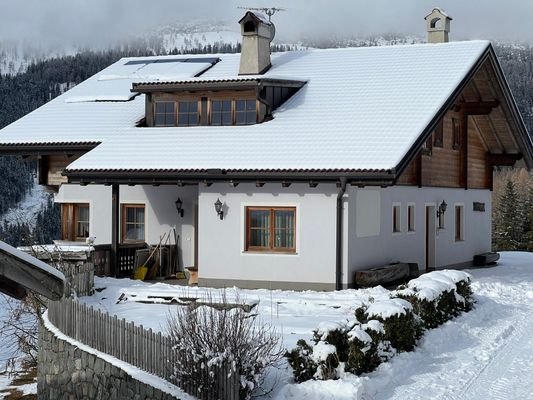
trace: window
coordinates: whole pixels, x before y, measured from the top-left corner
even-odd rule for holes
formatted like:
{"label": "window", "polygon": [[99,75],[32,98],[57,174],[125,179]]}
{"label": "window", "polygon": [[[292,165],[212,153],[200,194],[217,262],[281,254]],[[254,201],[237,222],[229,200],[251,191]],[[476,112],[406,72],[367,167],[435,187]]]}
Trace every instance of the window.
{"label": "window", "polygon": [[460,120],[456,118],[452,118],[452,130],[453,144],[452,149],[456,150],[460,149],[461,143],[461,127]]}
{"label": "window", "polygon": [[241,125],[254,124],[257,122],[256,99],[248,99],[246,100],[235,100],[235,125]]}
{"label": "window", "polygon": [[232,116],[232,100],[212,100],[211,103],[211,125],[233,125]]}
{"label": "window", "polygon": [[295,240],[295,225],[296,209],[293,207],[246,207],[246,251],[258,251],[294,253],[296,251]]}
{"label": "window", "polygon": [[178,104],[178,126],[195,126],[199,124],[199,113],[198,100],[192,101],[180,101]]}
{"label": "window", "polygon": [[145,205],[140,205],[126,204],[122,206],[122,241],[145,241]]}
{"label": "window", "polygon": [[464,207],[461,205],[456,205],[455,208],[455,240],[456,242],[465,240],[464,239]]}
{"label": "window", "polygon": [[434,140],[433,145],[436,147],[443,147],[443,122],[444,121],[440,120],[437,125],[434,132]]}
{"label": "window", "polygon": [[176,126],[176,119],[175,102],[155,102],[155,126]]}
{"label": "window", "polygon": [[394,204],[392,208],[392,229],[393,233],[397,233],[401,231],[400,209],[400,204]]}
{"label": "window", "polygon": [[61,216],[62,228],[62,240],[79,241],[89,237],[89,204],[83,203],[64,203],[62,206]]}
{"label": "window", "polygon": [[415,215],[414,217],[415,211],[415,205],[413,204],[408,204],[407,207],[407,221],[408,231],[410,232],[414,232],[415,230]]}

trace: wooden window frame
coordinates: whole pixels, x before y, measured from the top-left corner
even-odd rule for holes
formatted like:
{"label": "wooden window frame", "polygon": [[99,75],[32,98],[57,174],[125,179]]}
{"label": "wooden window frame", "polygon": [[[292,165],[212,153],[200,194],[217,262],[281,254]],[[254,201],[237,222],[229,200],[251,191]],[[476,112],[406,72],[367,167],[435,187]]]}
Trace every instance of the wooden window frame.
{"label": "wooden window frame", "polygon": [[[175,109],[176,117],[176,126],[183,127],[200,126],[201,116],[201,97],[197,97],[199,98],[181,98],[176,101]],[[196,124],[194,124],[180,125],[179,120],[180,122],[180,114],[179,107],[180,109],[180,104],[185,103],[194,103],[196,102],[197,104],[197,119]],[[188,111],[184,114],[195,114]]]}
{"label": "wooden window frame", "polygon": [[[146,242],[146,205],[144,204],[125,203],[121,205],[121,242],[125,243]],[[126,219],[127,215],[127,209],[131,208],[142,208],[144,211],[144,219],[143,223],[144,229],[144,237],[141,239],[131,239],[125,237],[127,232],[126,227],[127,223]]]}
{"label": "wooden window frame", "polygon": [[[247,206],[245,209],[246,224],[245,245],[245,252],[281,253],[290,254],[296,254],[296,249],[297,231],[296,233],[297,218],[296,207],[274,206]],[[275,211],[292,211],[294,215],[293,230],[293,247],[289,248],[280,248],[274,247],[275,217]],[[269,247],[250,246],[250,234],[251,233],[250,224],[251,219],[249,214],[253,211],[269,211],[270,215],[269,216],[270,223],[269,230]]]}
{"label": "wooden window frame", "polygon": [[392,233],[395,234],[401,233],[401,204],[399,203],[393,203],[392,208]]}
{"label": "wooden window frame", "polygon": [[415,204],[413,203],[408,203],[407,206],[407,231],[412,233],[416,231],[415,209]]}
{"label": "wooden window frame", "polygon": [[[73,241],[83,241],[90,236],[90,203],[61,203],[61,234],[62,240]],[[77,236],[78,229],[79,217],[79,207],[84,207],[88,208],[89,214],[89,219],[87,220],[88,228],[88,232],[87,236]]]}
{"label": "wooden window frame", "polygon": [[[231,101],[231,125],[233,126],[241,126],[257,124],[259,117],[259,111],[258,102],[255,97],[234,97],[230,98],[226,97],[220,97],[209,97],[208,104],[209,104],[208,111],[209,115],[208,122],[210,126],[230,126],[230,125],[213,125],[212,121],[213,111],[213,101]],[[244,101],[246,102],[251,101],[255,101],[255,113],[256,115],[255,122],[251,124],[237,124],[237,117],[236,102],[238,101]],[[245,111],[246,114],[246,108]]]}
{"label": "wooden window frame", "polygon": [[462,204],[455,204],[454,209],[455,225],[454,234],[454,238],[455,242],[463,242],[464,240],[464,205]]}
{"label": "wooden window frame", "polygon": [[[153,109],[153,121],[154,127],[172,127],[177,125],[177,105],[176,101],[172,100],[167,100],[161,99],[163,100],[158,100],[154,102]],[[157,124],[157,115],[162,113],[158,113],[156,112],[157,108],[157,105],[163,103],[173,103],[174,110],[173,114],[174,116],[174,120],[172,124],[168,124],[160,125]]]}

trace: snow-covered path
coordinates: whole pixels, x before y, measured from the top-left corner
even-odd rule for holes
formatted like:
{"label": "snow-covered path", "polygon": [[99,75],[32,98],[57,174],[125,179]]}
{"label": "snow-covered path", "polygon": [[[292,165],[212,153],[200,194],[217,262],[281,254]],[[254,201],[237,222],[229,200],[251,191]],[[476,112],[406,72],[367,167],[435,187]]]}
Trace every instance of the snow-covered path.
{"label": "snow-covered path", "polygon": [[[474,279],[473,287],[477,298],[476,308],[470,313],[447,323],[444,327],[427,333],[417,351],[400,355],[388,365],[382,365],[372,376],[388,385],[375,385],[376,392],[363,397],[379,400],[392,399],[455,399],[459,400],[502,399],[533,399],[533,286],[532,263],[528,271],[523,269],[523,256],[518,253],[506,253],[503,259],[508,262],[504,269],[500,267],[473,271]],[[533,262],[533,257],[529,253],[528,258]]]}

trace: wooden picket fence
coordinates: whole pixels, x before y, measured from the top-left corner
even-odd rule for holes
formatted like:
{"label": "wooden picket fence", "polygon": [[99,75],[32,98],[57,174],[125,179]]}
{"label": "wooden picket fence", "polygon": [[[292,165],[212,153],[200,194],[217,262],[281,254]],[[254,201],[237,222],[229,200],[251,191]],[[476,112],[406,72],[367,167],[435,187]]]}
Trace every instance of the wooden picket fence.
{"label": "wooden picket fence", "polygon": [[65,294],[69,295],[73,292],[75,292],[77,296],[88,296],[93,294],[94,288],[94,267],[93,263],[88,261],[82,262],[75,262],[65,261],[56,267],[65,275]]}
{"label": "wooden picket fence", "polygon": [[231,366],[221,368],[218,377],[212,377],[213,381],[218,382],[219,394],[212,390],[199,396],[197,389],[189,384],[180,384],[174,375],[173,368],[176,364],[176,354],[173,350],[171,339],[159,332],[153,332],[151,328],[145,329],[142,325],[136,326],[135,324],[102,311],[70,299],[65,298],[59,301],[49,302],[48,315],[50,322],[54,325],[64,334],[94,349],[107,354],[166,380],[176,385],[186,392],[203,400],[239,400],[239,394],[240,380],[238,374],[231,371]]}

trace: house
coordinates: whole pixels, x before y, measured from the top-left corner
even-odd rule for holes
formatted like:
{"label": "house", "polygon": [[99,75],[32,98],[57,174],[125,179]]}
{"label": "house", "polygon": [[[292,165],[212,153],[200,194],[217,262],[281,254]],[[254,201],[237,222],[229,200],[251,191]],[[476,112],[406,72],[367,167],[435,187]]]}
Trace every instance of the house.
{"label": "house", "polygon": [[119,243],[143,241],[156,245],[164,233],[175,227],[178,232],[182,266],[198,266],[199,285],[307,289],[340,289],[354,284],[354,271],[396,261],[417,263],[420,269],[470,264],[473,255],[491,250],[491,194],[493,169],[498,166],[533,165],[533,147],[490,42],[484,41],[447,42],[451,18],[437,8],[426,17],[429,44],[301,51],[269,54],[274,28],[268,18],[250,11],[241,19],[242,53],[193,56],[164,56],[122,59],[54,100],[0,131],[0,153],[39,158],[40,183],[57,188],[55,201],[62,204],[63,240],[83,240],[90,235],[99,243],[111,243],[115,265]]}

